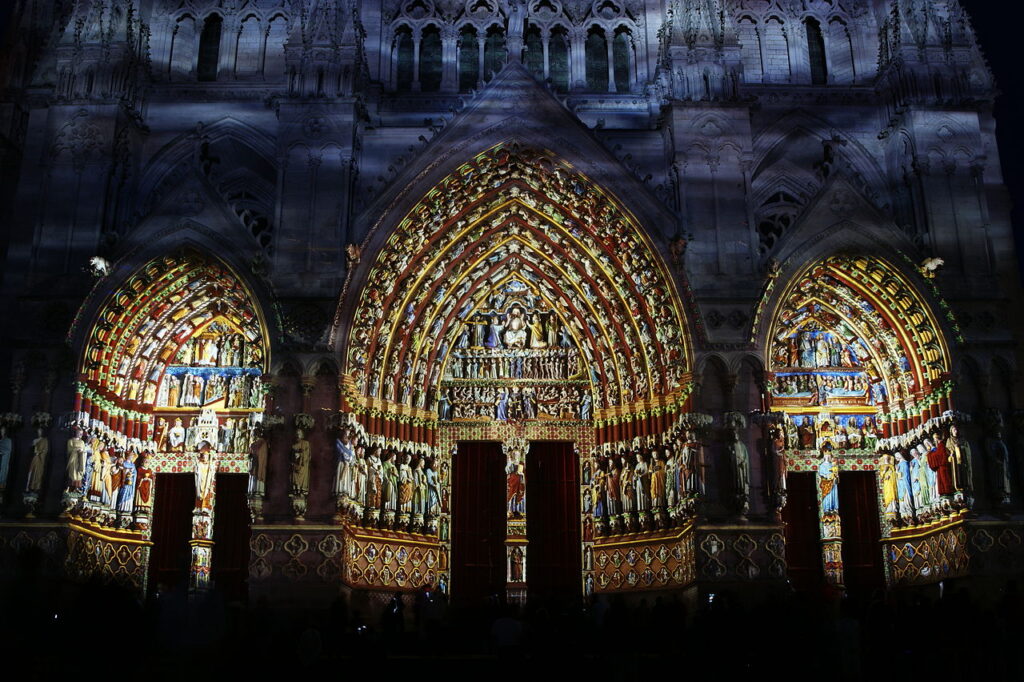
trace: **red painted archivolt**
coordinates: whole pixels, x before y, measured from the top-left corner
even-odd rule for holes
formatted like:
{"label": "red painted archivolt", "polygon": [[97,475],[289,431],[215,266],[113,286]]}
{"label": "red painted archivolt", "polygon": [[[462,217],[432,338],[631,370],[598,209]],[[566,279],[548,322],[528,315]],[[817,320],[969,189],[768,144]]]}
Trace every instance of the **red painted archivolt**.
{"label": "red painted archivolt", "polygon": [[676,291],[659,257],[632,217],[617,202],[568,165],[539,150],[499,146],[478,156],[440,183],[409,213],[378,256],[361,296],[349,341],[348,368],[361,395],[434,412],[446,358],[462,325],[502,283],[514,277],[532,289],[561,318],[578,346],[592,381],[596,408],[630,407],[685,391],[690,363],[683,314]]}
{"label": "red painted archivolt", "polygon": [[77,409],[98,416],[129,411],[152,415],[165,372],[169,366],[183,364],[182,351],[191,339],[217,329],[219,334],[229,334],[238,346],[230,364],[246,368],[250,373],[261,374],[266,371],[266,348],[265,326],[251,295],[235,274],[220,262],[192,250],[183,250],[175,254],[154,259],[130,276],[103,304],[90,334],[80,368],[80,397],[86,403]]}

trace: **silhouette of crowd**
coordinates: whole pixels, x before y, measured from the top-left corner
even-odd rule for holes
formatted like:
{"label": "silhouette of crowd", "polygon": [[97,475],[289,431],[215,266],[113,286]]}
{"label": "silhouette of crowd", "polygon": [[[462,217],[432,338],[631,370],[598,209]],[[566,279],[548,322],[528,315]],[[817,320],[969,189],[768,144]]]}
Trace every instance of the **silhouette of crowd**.
{"label": "silhouette of crowd", "polygon": [[1024,680],[1024,615],[1018,582],[1010,580],[985,591],[952,581],[926,588],[848,596],[832,592],[784,592],[773,596],[728,589],[703,596],[650,594],[599,596],[592,600],[532,597],[525,606],[512,605],[495,596],[476,604],[452,604],[436,590],[384,595],[355,591],[315,608],[227,600],[216,588],[190,600],[184,585],[169,589],[158,585],[144,601],[133,591],[96,579],[84,584],[47,576],[40,553],[26,550],[4,566],[0,596],[0,647],[7,650],[3,661],[22,660],[36,679],[105,670],[128,665],[140,679],[180,679],[200,670],[265,675],[420,674],[436,676],[479,670],[502,679],[533,671],[565,675],[597,674],[606,679],[640,680],[667,670],[682,677],[736,679],[741,675],[830,680],[891,679]]}

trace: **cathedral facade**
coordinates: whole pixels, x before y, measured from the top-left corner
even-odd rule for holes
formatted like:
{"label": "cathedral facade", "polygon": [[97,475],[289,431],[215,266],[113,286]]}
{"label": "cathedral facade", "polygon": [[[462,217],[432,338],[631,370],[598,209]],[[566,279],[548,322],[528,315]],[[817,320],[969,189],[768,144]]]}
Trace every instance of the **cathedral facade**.
{"label": "cathedral facade", "polygon": [[464,604],[498,593],[515,602],[551,595],[835,588],[851,592],[933,585],[950,580],[993,585],[1024,566],[1024,416],[1018,360],[1020,283],[992,116],[995,86],[961,2],[944,0],[16,0],[0,72],[4,239],[0,483],[0,552],[8,562],[31,547],[47,556],[46,570],[76,580],[111,579],[141,594],[175,586],[316,603],[348,589],[380,594],[437,588]]}

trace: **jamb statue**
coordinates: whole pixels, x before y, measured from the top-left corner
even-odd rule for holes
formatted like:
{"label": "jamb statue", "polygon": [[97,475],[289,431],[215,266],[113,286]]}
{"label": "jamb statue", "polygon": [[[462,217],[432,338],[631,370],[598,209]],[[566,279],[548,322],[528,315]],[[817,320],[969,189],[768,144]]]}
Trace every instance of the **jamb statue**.
{"label": "jamb statue", "polygon": [[725,414],[725,435],[732,471],[735,506],[738,513],[741,517],[745,517],[749,510],[750,478],[750,463],[748,449],[742,438],[742,431],[746,426],[746,420],[742,414],[735,412]]}

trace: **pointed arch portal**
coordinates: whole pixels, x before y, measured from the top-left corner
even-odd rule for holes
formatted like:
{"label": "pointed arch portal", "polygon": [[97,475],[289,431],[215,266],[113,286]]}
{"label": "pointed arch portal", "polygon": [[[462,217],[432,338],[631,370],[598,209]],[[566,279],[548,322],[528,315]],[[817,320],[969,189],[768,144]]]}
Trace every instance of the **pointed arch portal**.
{"label": "pointed arch portal", "polygon": [[[261,408],[258,377],[266,370],[267,341],[265,324],[250,292],[229,268],[191,249],[152,260],[125,281],[104,303],[92,328],[80,366],[81,395],[84,400],[101,408],[97,411],[113,429],[131,438],[149,438],[149,420],[145,417],[163,408],[170,410],[215,405],[221,409],[242,410]],[[224,391],[204,385],[194,397],[181,394],[185,376],[204,374],[204,384],[225,382]],[[240,376],[246,386],[241,395],[229,396],[230,382]],[[115,417],[126,415],[136,417],[108,421],[112,411]],[[124,430],[130,420],[134,427],[129,431]]]}
{"label": "pointed arch portal", "polygon": [[841,416],[828,428],[865,429],[865,418],[870,417],[869,428],[877,429],[874,439],[900,434],[949,409],[948,397],[951,387],[949,350],[941,326],[922,297],[897,268],[875,257],[832,256],[809,266],[789,284],[776,310],[770,332],[767,363],[772,372],[773,405],[790,416],[806,415],[809,425],[819,413],[828,412]]}
{"label": "pointed arch portal", "polygon": [[[674,284],[657,252],[629,213],[618,202],[564,162],[545,151],[498,145],[463,165],[434,188],[404,218],[376,259],[360,296],[350,332],[346,357],[352,406],[432,421],[455,415],[491,418],[495,415],[446,410],[454,400],[446,386],[467,362],[491,378],[520,378],[518,370],[507,370],[509,355],[540,360],[548,355],[571,356],[571,371],[537,370],[541,375],[579,382],[580,392],[573,397],[576,419],[623,423],[648,416],[654,408],[681,408],[690,390],[690,355],[683,312]],[[466,325],[485,327],[480,337],[465,338]]]}
{"label": "pointed arch portal", "polygon": [[[217,480],[228,487],[222,534],[246,538],[249,512],[244,492],[251,445],[262,441],[261,426],[265,392],[263,377],[269,365],[267,329],[255,297],[238,276],[222,262],[188,247],[152,260],[135,271],[104,300],[89,331],[80,365],[69,458],[81,455],[81,475],[72,475],[64,500],[65,511],[83,537],[117,538],[153,547],[150,575],[161,581],[187,578],[192,589],[206,589],[212,572],[232,565],[240,590],[245,577],[236,569],[247,562],[247,545],[235,542],[215,557],[213,538]],[[262,482],[250,487],[250,505],[262,502]],[[151,525],[158,488],[162,494],[160,517]]]}
{"label": "pointed arch portal", "polygon": [[[350,415],[358,468],[366,459],[368,489],[375,491],[378,470],[385,499],[397,464],[399,487],[409,455],[434,457],[426,466],[440,472],[440,503],[434,508],[404,510],[401,501],[379,504],[375,492],[350,501],[345,512],[363,527],[437,534],[445,584],[450,543],[475,535],[463,506],[447,507],[449,481],[465,484],[481,466],[472,456],[505,459],[505,566],[488,566],[486,576],[503,575],[510,599],[525,597],[531,562],[563,561],[562,579],[587,592],[608,587],[608,580],[594,578],[594,536],[646,529],[671,533],[687,516],[658,502],[608,518],[592,503],[603,479],[597,471],[635,460],[661,478],[689,406],[691,355],[684,312],[672,277],[651,241],[620,202],[566,162],[542,149],[500,144],[473,157],[437,184],[403,217],[369,268],[356,302],[346,346],[343,407]],[[566,528],[555,528],[534,517],[527,534],[530,509],[576,509],[567,520],[583,543],[575,562],[565,555]],[[559,485],[544,479],[527,495],[528,471],[560,470]],[[639,477],[634,485],[647,499],[650,482]],[[361,580],[379,579],[360,567]],[[451,556],[469,556],[458,548]]]}
{"label": "pointed arch portal", "polygon": [[[900,526],[947,518],[962,506],[962,492],[938,485],[939,470],[950,471],[951,461],[945,445],[955,418],[951,410],[950,352],[940,322],[922,296],[898,268],[878,257],[835,255],[809,265],[792,280],[779,298],[766,343],[768,388],[771,398],[774,452],[781,462],[781,479],[776,484],[777,505],[784,507],[791,488],[793,501],[785,509],[787,543],[795,548],[821,546],[820,566],[794,552],[793,575],[820,573],[829,583],[867,592],[883,585],[881,538]],[[807,503],[809,476],[814,478],[816,505]]]}

